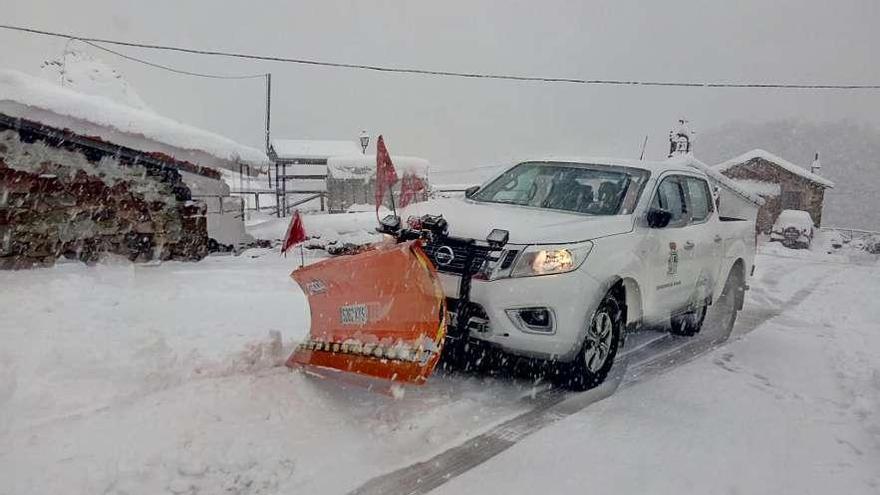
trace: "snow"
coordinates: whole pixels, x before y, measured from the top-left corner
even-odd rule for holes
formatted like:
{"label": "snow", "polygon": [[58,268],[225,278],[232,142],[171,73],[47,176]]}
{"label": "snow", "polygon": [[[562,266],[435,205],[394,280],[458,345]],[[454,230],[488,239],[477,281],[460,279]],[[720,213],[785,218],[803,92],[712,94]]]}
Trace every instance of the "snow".
{"label": "snow", "polygon": [[813,225],[813,220],[808,212],[800,210],[783,210],[778,216],[774,226],[797,226],[805,228],[811,228]]}
{"label": "snow", "polygon": [[[66,262],[51,268],[0,274],[0,494],[82,493],[139,494],[170,493],[344,493],[377,476],[427,459],[532,408],[536,387],[530,382],[465,375],[435,375],[427,385],[380,394],[344,381],[325,379],[279,366],[295,344],[306,337],[309,318],[304,296],[287,275],[299,265],[299,254],[281,258],[276,248],[188,263],[173,262],[150,266],[108,262],[93,268]],[[609,493],[877,493],[880,476],[880,334],[875,330],[880,311],[874,299],[880,284],[880,265],[876,256],[851,257],[843,250],[828,256],[817,242],[812,250],[792,251],[775,244],[763,246],[734,340],[659,375],[638,380],[604,400],[534,433],[484,464],[448,481],[438,493],[565,493],[585,490]],[[366,232],[375,225],[375,211],[351,214],[303,215],[307,233],[335,237]],[[264,217],[251,226],[254,237],[281,237],[289,220]],[[323,254],[305,249],[307,264]]]}
{"label": "snow", "polygon": [[55,59],[46,61],[41,65],[41,76],[46,80],[56,84],[60,84],[79,93],[103,97],[110,99],[118,103],[140,110],[152,111],[135,90],[119,72],[88,53],[77,49],[68,49]]}
{"label": "snow", "polygon": [[327,173],[327,169],[326,165],[304,164],[289,164],[284,167],[285,173],[289,175],[303,175],[314,176],[322,179],[326,177]]}
{"label": "snow", "polygon": [[743,189],[755,195],[764,197],[771,196],[779,196],[781,193],[781,188],[779,184],[770,182],[744,179],[734,179],[734,182]]}
{"label": "snow", "polygon": [[322,179],[295,179],[287,182],[287,187],[286,191],[289,193],[300,191],[307,191],[312,192],[316,191],[321,192],[326,192],[327,188],[326,180]]}
{"label": "snow", "polygon": [[299,256],[281,257],[276,250],[253,250],[240,257],[212,257],[198,264],[167,263],[157,266],[62,264],[51,269],[0,273],[0,310],[4,316],[0,339],[0,493],[21,495],[49,493],[91,494],[220,493],[342,493],[367,478],[419,459],[420,453],[441,450],[526,409],[531,386],[488,379],[436,377],[428,389],[407,389],[403,397],[386,396],[344,382],[328,381],[278,366],[308,330],[308,316],[303,295],[287,275],[299,264]]}
{"label": "snow", "polygon": [[[377,215],[374,205],[368,205],[369,209],[359,212],[346,214],[304,213],[302,217],[307,236],[315,238],[321,242],[314,242],[314,245],[323,247],[330,243],[335,242],[361,244],[380,241],[382,236],[375,231],[378,224]],[[283,240],[291,217],[279,218],[266,214],[254,214],[249,224],[249,231],[255,238],[274,240]],[[378,213],[380,218],[392,213],[383,206]]]}
{"label": "snow", "polygon": [[[615,395],[541,431],[433,493],[445,494],[496,493],[500,494],[575,493],[589,487],[591,492],[620,494],[729,493],[827,493],[874,494],[880,487],[880,336],[875,328],[880,314],[874,295],[880,284],[880,270],[875,261],[867,267],[825,261],[815,255],[812,261],[761,255],[747,308],[773,301],[783,302],[784,311],[753,331],[708,354],[655,379],[618,391]],[[802,290],[810,288],[814,291],[801,300]]]}
{"label": "snow", "polygon": [[756,149],[714,166],[715,169],[723,172],[735,166],[743,164],[755,158],[760,158],[776,165],[796,175],[828,188],[834,188],[834,183],[829,180],[824,178],[769,152],[761,149]]}
{"label": "snow", "polygon": [[432,191],[442,191],[459,192],[463,192],[467,189],[474,186],[479,186],[479,183],[444,183],[442,184],[433,184],[431,187]]}
{"label": "snow", "polygon": [[719,185],[756,205],[760,206],[765,203],[764,199],[753,191],[746,187],[741,186],[740,184],[724,175],[715,169],[697,159],[690,153],[685,155],[680,155],[670,159],[673,163],[677,162],[697,169],[703,172],[711,179],[714,184]]}
{"label": "snow", "polygon": [[[147,152],[157,151],[169,153],[176,158],[195,162],[201,165],[228,168],[237,171],[239,162],[259,167],[269,165],[268,157],[259,150],[239,144],[225,137],[187,125],[149,111],[128,106],[105,97],[81,93],[17,71],[0,69],[0,112],[11,116],[25,118],[72,130],[88,136],[97,135],[103,139]],[[214,159],[203,160],[191,159],[187,151],[204,153]],[[128,140],[119,143],[119,134],[127,136]],[[162,145],[182,151],[170,151]]]}
{"label": "snow", "polygon": [[[375,176],[376,166],[376,158],[372,156],[359,154],[355,155],[335,156],[328,159],[327,163],[329,176],[336,179],[362,179],[366,181]],[[401,178],[408,173],[422,178],[427,178],[430,165],[428,161],[422,158],[407,156],[393,155],[392,159],[397,175]]]}
{"label": "snow", "polygon": [[631,231],[635,220],[632,215],[587,215],[570,212],[537,208],[527,208],[497,203],[466,201],[460,198],[438,198],[410,205],[406,208],[401,217],[441,214],[448,221],[450,234],[459,237],[479,239],[485,239],[494,228],[508,230],[510,244],[557,244],[583,242],[587,240]]}
{"label": "snow", "polygon": [[362,149],[355,141],[331,140],[313,140],[273,139],[271,145],[277,157],[283,159],[326,159],[333,156],[360,154]]}

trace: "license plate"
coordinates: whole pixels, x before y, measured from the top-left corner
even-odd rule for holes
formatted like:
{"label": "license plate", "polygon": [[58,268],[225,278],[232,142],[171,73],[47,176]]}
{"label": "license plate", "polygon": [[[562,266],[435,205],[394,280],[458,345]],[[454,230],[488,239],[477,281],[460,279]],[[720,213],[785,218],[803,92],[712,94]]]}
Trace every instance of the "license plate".
{"label": "license plate", "polygon": [[344,306],[340,308],[340,322],[344,325],[364,325],[369,321],[368,309],[365,304],[358,304],[356,305]]}

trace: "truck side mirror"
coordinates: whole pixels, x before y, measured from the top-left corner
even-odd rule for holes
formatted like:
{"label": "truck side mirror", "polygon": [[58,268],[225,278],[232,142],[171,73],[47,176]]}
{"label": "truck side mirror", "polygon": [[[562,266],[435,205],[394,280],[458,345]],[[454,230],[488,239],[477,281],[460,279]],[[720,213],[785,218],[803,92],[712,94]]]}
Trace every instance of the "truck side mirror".
{"label": "truck side mirror", "polygon": [[648,226],[651,228],[664,228],[669,224],[672,218],[672,213],[664,209],[652,208],[648,210],[646,218]]}
{"label": "truck side mirror", "polygon": [[476,185],[478,186],[473,186],[469,187],[465,190],[464,194],[466,198],[471,198],[480,188],[480,186]]}

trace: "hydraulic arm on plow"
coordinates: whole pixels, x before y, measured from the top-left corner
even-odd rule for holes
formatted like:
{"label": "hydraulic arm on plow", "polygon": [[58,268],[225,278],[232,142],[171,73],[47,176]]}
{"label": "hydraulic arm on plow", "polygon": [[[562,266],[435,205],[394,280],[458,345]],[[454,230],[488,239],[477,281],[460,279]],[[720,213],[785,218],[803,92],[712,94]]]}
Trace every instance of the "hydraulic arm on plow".
{"label": "hydraulic arm on plow", "polygon": [[[301,286],[309,301],[311,325],[309,338],[300,344],[287,361],[287,367],[310,366],[340,370],[394,381],[422,384],[435,368],[446,343],[454,344],[466,338],[473,317],[469,300],[471,281],[477,275],[485,272],[507,242],[508,232],[494,229],[485,242],[449,236],[446,220],[439,216],[426,215],[409,221],[407,227],[403,228],[399,217],[391,215],[381,220],[379,231],[390,236],[393,241],[378,244],[358,254],[327,259],[294,271],[291,276]],[[452,252],[460,279],[457,298],[447,300],[440,283],[434,261],[447,261]]]}

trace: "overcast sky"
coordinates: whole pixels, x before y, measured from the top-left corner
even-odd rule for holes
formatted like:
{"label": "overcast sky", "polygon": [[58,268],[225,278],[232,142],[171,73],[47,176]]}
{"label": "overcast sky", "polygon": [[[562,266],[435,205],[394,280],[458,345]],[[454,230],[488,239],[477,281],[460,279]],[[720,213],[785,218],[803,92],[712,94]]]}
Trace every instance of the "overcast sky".
{"label": "overcast sky", "polygon": [[[332,61],[437,69],[588,78],[757,82],[880,83],[880,1],[829,1],[589,1],[275,1],[271,2],[79,0],[75,2],[32,0],[0,0],[1,22],[97,37]],[[437,169],[457,169],[546,154],[636,156],[643,136],[649,135],[648,156],[663,157],[668,129],[680,115],[689,118],[697,131],[737,119],[769,120],[792,117],[815,121],[850,119],[880,124],[880,92],[836,92],[583,86],[424,77],[226,59],[126,49],[127,53],[190,70],[226,73],[273,73],[273,137],[284,138],[355,139],[361,129],[384,133],[392,153],[428,157]],[[88,50],[121,71],[152,108],[170,117],[217,132],[258,148],[263,144],[264,87],[262,81],[214,81],[175,75]],[[63,40],[0,31],[0,66],[37,74],[42,60],[59,56],[65,46]]]}

